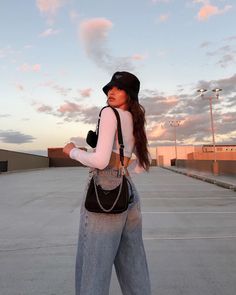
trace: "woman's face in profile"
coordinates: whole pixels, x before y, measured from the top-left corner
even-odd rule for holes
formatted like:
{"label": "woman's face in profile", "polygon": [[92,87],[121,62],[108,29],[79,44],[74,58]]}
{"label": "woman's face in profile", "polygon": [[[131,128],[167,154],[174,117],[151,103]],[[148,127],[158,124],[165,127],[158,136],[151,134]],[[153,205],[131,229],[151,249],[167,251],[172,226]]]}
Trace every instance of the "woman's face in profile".
{"label": "woman's face in profile", "polygon": [[112,107],[119,108],[125,110],[129,109],[128,108],[127,102],[128,100],[128,96],[125,90],[119,89],[119,88],[115,86],[110,89],[109,90],[107,94],[108,99],[107,100],[108,105]]}

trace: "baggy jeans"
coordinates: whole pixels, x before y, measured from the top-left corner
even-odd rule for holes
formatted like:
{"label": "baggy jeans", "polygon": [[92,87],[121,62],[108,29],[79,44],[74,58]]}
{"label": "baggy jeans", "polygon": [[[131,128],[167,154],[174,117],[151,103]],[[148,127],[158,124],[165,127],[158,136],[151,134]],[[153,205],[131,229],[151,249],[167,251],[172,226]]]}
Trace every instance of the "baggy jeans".
{"label": "baggy jeans", "polygon": [[[75,290],[76,295],[109,295],[109,290],[113,264],[114,264],[117,276],[123,295],[150,295],[151,293],[149,274],[142,235],[142,217],[140,207],[140,200],[136,189],[130,177],[128,177],[133,187],[134,201],[129,206],[127,211],[117,214],[95,213],[87,211],[84,206],[85,198],[89,183],[92,176],[90,173],[82,201],[80,212],[80,221],[78,242],[75,269]],[[96,182],[101,185],[104,189],[112,189],[120,183],[120,178],[114,168],[106,168],[103,170],[97,170],[96,178]]]}

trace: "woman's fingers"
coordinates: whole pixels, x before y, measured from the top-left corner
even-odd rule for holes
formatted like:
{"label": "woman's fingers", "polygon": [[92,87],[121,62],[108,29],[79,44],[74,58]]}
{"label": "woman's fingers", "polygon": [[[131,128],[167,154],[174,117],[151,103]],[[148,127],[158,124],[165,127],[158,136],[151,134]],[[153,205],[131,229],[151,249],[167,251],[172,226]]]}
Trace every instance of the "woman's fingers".
{"label": "woman's fingers", "polygon": [[71,150],[72,149],[76,146],[72,143],[69,143],[65,145],[63,149],[63,152],[69,155]]}

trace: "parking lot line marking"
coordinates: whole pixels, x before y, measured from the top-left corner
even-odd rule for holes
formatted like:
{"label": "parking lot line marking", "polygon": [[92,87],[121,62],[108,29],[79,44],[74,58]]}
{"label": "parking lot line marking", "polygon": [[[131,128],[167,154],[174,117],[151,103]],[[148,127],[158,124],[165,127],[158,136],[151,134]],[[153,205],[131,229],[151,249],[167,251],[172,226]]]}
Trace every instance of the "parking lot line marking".
{"label": "parking lot line marking", "polygon": [[227,196],[229,197],[142,197],[142,201],[145,200],[160,200],[158,199],[169,200],[173,199],[176,200],[194,200],[198,199],[203,200],[221,200],[232,199],[236,199],[236,197],[232,196]]}
{"label": "parking lot line marking", "polygon": [[203,212],[205,211],[200,211],[196,212],[192,211],[162,211],[142,211],[142,214],[174,214],[172,213],[177,214],[236,214],[236,212],[224,211],[226,212],[211,211]]}
{"label": "parking lot line marking", "polygon": [[211,236],[213,237],[207,236],[195,236],[191,237],[145,237],[142,239],[147,240],[184,240],[201,239],[235,239],[236,237],[236,236]]}

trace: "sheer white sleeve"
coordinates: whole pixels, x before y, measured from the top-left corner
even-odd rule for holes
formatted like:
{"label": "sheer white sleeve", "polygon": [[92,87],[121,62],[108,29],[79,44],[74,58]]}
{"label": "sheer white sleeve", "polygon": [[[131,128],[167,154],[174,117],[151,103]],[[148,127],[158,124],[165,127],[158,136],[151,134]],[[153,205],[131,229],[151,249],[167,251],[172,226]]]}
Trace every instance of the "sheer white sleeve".
{"label": "sheer white sleeve", "polygon": [[71,158],[80,162],[86,166],[100,169],[104,169],[108,164],[110,160],[115,135],[117,127],[117,120],[115,114],[111,108],[106,108],[102,111],[101,116],[99,130],[99,135],[97,144],[96,149],[93,153],[87,152],[77,148],[73,148],[70,152],[70,158]]}

